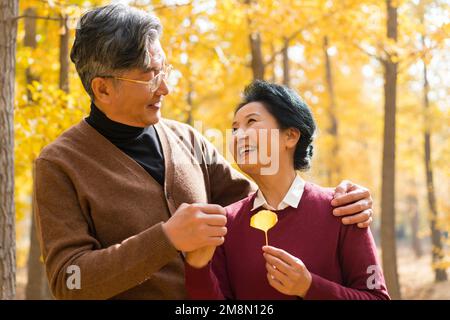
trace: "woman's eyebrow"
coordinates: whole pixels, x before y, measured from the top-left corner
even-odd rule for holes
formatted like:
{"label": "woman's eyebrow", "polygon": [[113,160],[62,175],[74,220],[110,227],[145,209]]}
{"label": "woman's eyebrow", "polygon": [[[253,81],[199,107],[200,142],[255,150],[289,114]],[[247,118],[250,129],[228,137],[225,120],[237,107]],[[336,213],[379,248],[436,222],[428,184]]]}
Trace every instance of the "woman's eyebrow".
{"label": "woman's eyebrow", "polygon": [[[261,115],[257,112],[253,112],[248,114],[243,118],[248,118],[252,116],[259,116]],[[237,121],[233,121],[232,126],[236,125],[238,123]]]}
{"label": "woman's eyebrow", "polygon": [[261,115],[257,112],[253,112],[248,114],[244,117],[247,118],[248,118],[255,115],[258,116],[259,116]]}

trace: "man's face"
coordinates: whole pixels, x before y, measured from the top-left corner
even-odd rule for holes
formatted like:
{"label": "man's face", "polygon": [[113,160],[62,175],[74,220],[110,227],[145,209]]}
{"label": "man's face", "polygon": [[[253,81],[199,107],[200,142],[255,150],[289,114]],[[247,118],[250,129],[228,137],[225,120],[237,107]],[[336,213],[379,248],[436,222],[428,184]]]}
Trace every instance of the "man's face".
{"label": "man's face", "polygon": [[[104,104],[102,109],[109,118],[115,121],[132,126],[141,127],[146,127],[157,123],[161,117],[161,109],[163,97],[170,92],[165,81],[162,81],[160,85],[153,94],[149,87],[145,84],[119,80],[107,79],[113,83],[111,91],[111,98],[106,105]],[[148,81],[154,78],[163,68],[165,64],[165,54],[158,39],[149,46],[149,52],[151,59],[151,63],[147,70],[134,69],[121,73],[120,77],[128,79],[143,81]]]}

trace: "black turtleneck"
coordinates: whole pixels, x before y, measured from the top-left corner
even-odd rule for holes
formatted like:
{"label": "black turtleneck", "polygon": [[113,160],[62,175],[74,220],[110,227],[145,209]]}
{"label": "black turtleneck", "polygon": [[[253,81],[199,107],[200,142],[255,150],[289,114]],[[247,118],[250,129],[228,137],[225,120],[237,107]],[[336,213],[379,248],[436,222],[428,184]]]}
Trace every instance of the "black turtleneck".
{"label": "black turtleneck", "polygon": [[110,119],[99,109],[92,102],[90,115],[85,120],[102,135],[117,147],[133,159],[139,164],[157,181],[164,186],[164,177],[165,173],[164,158],[160,141],[154,126],[145,127],[145,128],[131,126],[116,122]]}

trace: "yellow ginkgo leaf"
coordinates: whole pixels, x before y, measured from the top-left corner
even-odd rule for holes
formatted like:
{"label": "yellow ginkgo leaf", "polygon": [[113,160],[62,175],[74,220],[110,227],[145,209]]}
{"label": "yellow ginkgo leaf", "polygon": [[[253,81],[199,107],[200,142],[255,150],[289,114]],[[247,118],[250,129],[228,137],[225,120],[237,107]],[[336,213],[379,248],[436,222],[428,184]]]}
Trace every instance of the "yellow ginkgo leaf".
{"label": "yellow ginkgo leaf", "polygon": [[274,226],[277,222],[278,221],[277,216],[275,213],[269,210],[261,210],[256,214],[251,217],[250,225],[255,228],[263,231],[266,232]]}
{"label": "yellow ginkgo leaf", "polygon": [[251,217],[250,224],[251,227],[264,231],[266,240],[266,245],[268,245],[267,231],[273,227],[278,221],[277,215],[273,212],[269,210],[261,210],[256,214]]}

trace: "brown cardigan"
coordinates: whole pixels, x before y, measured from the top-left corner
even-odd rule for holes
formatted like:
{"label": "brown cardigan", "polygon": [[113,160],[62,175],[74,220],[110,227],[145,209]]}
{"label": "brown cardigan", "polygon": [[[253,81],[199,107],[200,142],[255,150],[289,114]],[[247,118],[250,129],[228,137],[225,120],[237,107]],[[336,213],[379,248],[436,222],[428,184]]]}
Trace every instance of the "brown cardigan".
{"label": "brown cardigan", "polygon": [[[183,257],[173,246],[163,232],[162,223],[167,221],[181,203],[217,203],[225,206],[247,196],[255,187],[242,175],[232,168],[210,143],[190,126],[163,118],[155,127],[160,138],[165,159],[165,181],[164,188],[157,182],[136,162],[111,143],[83,120],[67,131],[42,151],[36,162],[35,196],[36,200],[36,218],[39,238],[52,294],[59,299],[181,299],[186,298]],[[74,272],[67,268],[73,264],[80,267],[81,289],[68,289],[66,282]]]}

